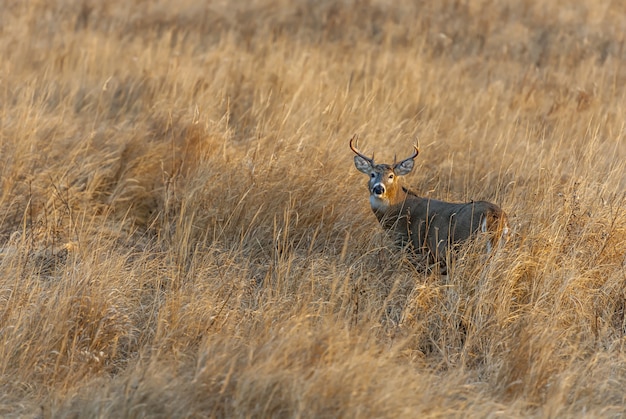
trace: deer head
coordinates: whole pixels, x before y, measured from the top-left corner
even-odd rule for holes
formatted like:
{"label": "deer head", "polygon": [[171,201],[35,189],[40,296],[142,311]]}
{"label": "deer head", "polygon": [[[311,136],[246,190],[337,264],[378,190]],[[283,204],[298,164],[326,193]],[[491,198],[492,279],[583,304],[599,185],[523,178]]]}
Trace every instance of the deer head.
{"label": "deer head", "polygon": [[355,134],[350,141],[350,148],[356,154],[354,160],[356,168],[363,173],[369,176],[368,186],[370,194],[370,203],[373,210],[378,210],[385,211],[389,206],[399,203],[405,196],[398,178],[408,174],[413,170],[414,164],[414,160],[417,156],[419,152],[417,146],[414,146],[414,153],[409,157],[401,161],[396,163],[395,160],[393,165],[385,164],[375,164],[373,157],[369,158],[362,154],[354,145],[357,136]]}

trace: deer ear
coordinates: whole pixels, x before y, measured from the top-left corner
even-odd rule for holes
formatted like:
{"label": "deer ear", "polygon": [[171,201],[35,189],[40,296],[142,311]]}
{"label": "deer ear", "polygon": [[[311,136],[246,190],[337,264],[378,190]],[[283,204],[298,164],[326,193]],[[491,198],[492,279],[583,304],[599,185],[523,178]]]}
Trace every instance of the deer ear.
{"label": "deer ear", "polygon": [[414,162],[413,158],[409,158],[409,159],[404,160],[394,165],[393,169],[396,175],[402,176],[408,174],[412,171],[414,166]]}
{"label": "deer ear", "polygon": [[372,168],[372,164],[367,160],[357,155],[355,156],[354,157],[354,162],[356,167],[359,171],[369,175]]}

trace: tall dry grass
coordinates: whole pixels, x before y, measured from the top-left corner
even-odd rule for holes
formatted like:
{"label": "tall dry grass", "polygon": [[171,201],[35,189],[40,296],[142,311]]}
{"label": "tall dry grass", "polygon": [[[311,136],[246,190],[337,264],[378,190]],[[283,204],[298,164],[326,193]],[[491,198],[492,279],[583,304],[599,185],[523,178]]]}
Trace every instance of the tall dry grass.
{"label": "tall dry grass", "polygon": [[[609,417],[626,415],[625,297],[626,263],[626,186],[624,6],[618,1],[468,2],[301,1],[207,2],[153,0],[140,2],[56,0],[0,3],[0,415],[4,417],[420,417],[465,416]],[[426,196],[450,200],[489,199],[501,205],[510,215],[515,234],[505,249],[488,258],[470,244],[461,250],[447,278],[417,270],[388,240],[368,208],[365,180],[354,168],[347,141],[354,132],[361,134],[361,149],[384,161],[409,152],[416,136],[421,146],[418,168],[406,181]]]}

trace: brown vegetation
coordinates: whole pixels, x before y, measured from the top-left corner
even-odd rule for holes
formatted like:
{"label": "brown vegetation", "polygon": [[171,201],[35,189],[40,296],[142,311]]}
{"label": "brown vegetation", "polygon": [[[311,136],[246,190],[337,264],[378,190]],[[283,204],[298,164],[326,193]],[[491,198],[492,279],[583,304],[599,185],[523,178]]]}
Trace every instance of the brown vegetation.
{"label": "brown vegetation", "polygon": [[[626,10],[622,2],[565,0],[505,2],[455,1],[305,1],[263,0],[244,2],[54,0],[0,2],[0,417],[257,417],[626,416],[626,294],[626,176],[624,30]],[[420,272],[392,247],[369,208],[364,178],[354,168],[347,140],[357,131],[364,149],[380,150],[383,162],[409,152],[416,136],[422,149],[409,184],[423,195],[453,201],[484,199],[498,203],[509,214],[514,233],[506,248],[488,259],[470,245],[463,249],[447,278]]]}

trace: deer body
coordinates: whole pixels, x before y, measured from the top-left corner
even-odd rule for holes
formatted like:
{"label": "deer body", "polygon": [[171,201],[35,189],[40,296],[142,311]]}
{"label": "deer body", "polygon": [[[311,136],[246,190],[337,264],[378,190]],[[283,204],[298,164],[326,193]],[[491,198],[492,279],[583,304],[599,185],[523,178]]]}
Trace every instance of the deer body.
{"label": "deer body", "polygon": [[350,143],[350,147],[356,154],[354,159],[356,168],[370,177],[368,184],[371,208],[384,229],[393,233],[398,244],[404,247],[409,247],[414,251],[428,254],[432,261],[445,265],[445,261],[449,250],[464,241],[481,233],[487,235],[487,252],[491,250],[500,241],[507,238],[508,232],[507,215],[496,205],[486,201],[474,201],[466,203],[452,203],[421,197],[400,184],[399,178],[411,172],[414,166],[414,160],[419,152],[416,146],[412,156],[392,165],[384,164],[375,164],[373,160],[364,156],[353,146],[354,136]]}

